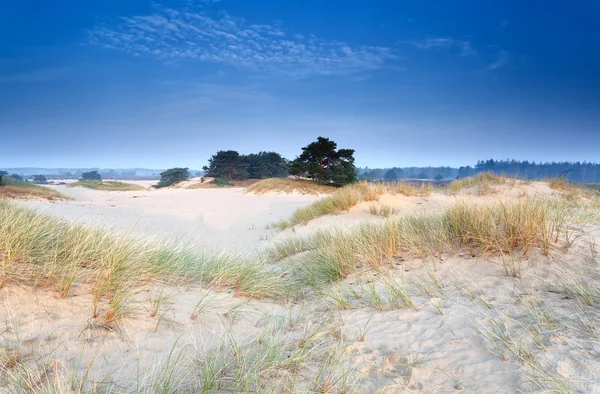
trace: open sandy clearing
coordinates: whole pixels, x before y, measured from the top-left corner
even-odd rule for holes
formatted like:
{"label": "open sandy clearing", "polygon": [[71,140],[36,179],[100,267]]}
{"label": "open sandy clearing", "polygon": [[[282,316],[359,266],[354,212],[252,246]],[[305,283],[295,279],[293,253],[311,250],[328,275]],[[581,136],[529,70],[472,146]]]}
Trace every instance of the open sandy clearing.
{"label": "open sandy clearing", "polygon": [[51,186],[75,200],[69,201],[60,201],[53,204],[47,204],[41,201],[28,201],[27,205],[43,212],[71,221],[129,231],[139,235],[163,238],[176,238],[199,246],[216,247],[227,249],[252,249],[273,232],[266,229],[272,222],[289,217],[297,207],[309,204],[318,198],[314,195],[267,195],[261,196],[246,194],[243,188],[204,189],[200,190],[172,189],[145,190],[126,192],[105,192],[81,188],[68,188],[64,186]]}

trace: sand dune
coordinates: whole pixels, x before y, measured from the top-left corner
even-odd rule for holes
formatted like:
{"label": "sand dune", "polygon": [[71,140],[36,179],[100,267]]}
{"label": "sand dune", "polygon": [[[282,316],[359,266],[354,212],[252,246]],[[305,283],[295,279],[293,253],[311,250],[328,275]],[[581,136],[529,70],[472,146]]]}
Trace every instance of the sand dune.
{"label": "sand dune", "polygon": [[[117,327],[105,327],[91,316],[92,296],[86,283],[77,284],[66,299],[49,290],[13,285],[1,289],[2,319],[11,329],[3,336],[5,344],[18,345],[24,354],[43,355],[53,362],[52,378],[66,384],[74,373],[87,389],[95,387],[109,392],[132,391],[132,386],[157,387],[168,374],[180,392],[198,392],[207,387],[226,392],[255,391],[262,392],[414,392],[419,393],[600,392],[600,330],[600,273],[595,248],[600,242],[600,225],[573,225],[573,245],[556,244],[548,257],[536,250],[527,258],[519,258],[520,279],[506,274],[504,256],[473,255],[465,249],[440,258],[397,258],[392,269],[362,270],[297,302],[240,298],[233,289],[205,288],[194,282],[182,287],[159,282],[132,289],[125,317]],[[474,187],[454,194],[439,190],[426,197],[383,194],[377,202],[363,202],[341,215],[325,216],[280,232],[266,227],[277,220],[288,218],[296,208],[315,202],[319,196],[268,193],[261,195],[246,194],[243,188],[185,190],[180,188],[117,193],[53,186],[75,199],[61,202],[29,201],[25,205],[63,219],[157,238],[174,237],[192,245],[259,253],[278,240],[315,234],[317,230],[368,222],[379,223],[386,219],[370,213],[370,204],[393,206],[399,215],[441,212],[459,201],[483,204],[534,197],[563,198],[543,182],[494,185],[494,191],[480,196]],[[304,253],[277,264],[301,264],[312,255]],[[207,386],[207,371],[220,364],[214,386]],[[392,295],[393,283],[405,290],[410,302]],[[297,360],[299,370],[292,369],[284,360]],[[242,383],[238,379],[242,371],[253,378]]]}

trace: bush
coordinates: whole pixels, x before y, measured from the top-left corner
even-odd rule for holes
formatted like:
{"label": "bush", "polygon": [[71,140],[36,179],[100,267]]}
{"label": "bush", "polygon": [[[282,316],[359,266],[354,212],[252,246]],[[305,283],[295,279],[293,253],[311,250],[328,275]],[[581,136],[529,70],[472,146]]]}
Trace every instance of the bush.
{"label": "bush", "polygon": [[438,181],[443,179],[444,178],[441,174],[437,174],[434,179]]}
{"label": "bush", "polygon": [[209,183],[213,184],[219,187],[231,187],[235,186],[234,184],[227,181],[223,179],[219,178],[216,178]]}
{"label": "bush", "polygon": [[18,174],[12,174],[11,173],[10,178],[13,178],[15,180],[22,181],[24,180],[22,176]]}
{"label": "bush", "polygon": [[161,179],[156,185],[152,186],[156,188],[168,187],[186,180],[189,178],[188,168],[171,168],[161,173]]}
{"label": "bush", "polygon": [[89,171],[91,172],[86,172],[82,173],[82,175],[81,180],[94,181],[101,181],[102,179],[101,175],[97,172],[99,171]]}
{"label": "bush", "polygon": [[45,184],[48,182],[45,176],[43,175],[34,175],[33,178],[33,182],[37,184]]}

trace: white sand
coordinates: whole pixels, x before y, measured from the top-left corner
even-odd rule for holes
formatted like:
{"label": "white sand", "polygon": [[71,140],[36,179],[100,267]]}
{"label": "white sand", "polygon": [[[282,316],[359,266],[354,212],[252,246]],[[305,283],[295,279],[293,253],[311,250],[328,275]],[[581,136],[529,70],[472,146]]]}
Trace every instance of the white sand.
{"label": "white sand", "polygon": [[314,202],[319,197],[308,195],[258,195],[246,194],[244,188],[200,189],[193,190],[169,188],[122,192],[97,191],[81,187],[52,186],[52,188],[75,199],[71,201],[56,201],[50,204],[42,201],[28,201],[27,205],[44,212],[72,221],[128,231],[141,235],[162,238],[177,238],[187,243],[214,248],[251,250],[275,233],[266,228],[278,220],[288,218],[296,208]]}

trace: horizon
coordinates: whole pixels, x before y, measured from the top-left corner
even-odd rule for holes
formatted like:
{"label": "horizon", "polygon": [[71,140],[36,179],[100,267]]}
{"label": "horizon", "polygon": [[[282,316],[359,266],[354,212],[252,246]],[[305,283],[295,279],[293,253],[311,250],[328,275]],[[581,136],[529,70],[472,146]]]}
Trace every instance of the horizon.
{"label": "horizon", "polygon": [[542,161],[599,162],[600,130],[600,54],[597,49],[600,31],[594,27],[600,4],[586,1],[574,6],[537,1],[524,8],[518,1],[490,4],[436,1],[426,4],[398,4],[388,1],[309,1],[291,5],[271,0],[249,3],[238,0],[95,2],[82,3],[68,0],[61,9],[45,3],[32,8],[17,1],[4,6],[0,19],[0,32],[11,39],[0,48],[0,130],[4,151],[0,159],[1,168],[201,168],[218,150],[236,150],[243,154],[272,150],[291,160],[320,135],[333,139],[340,148],[355,149],[356,166],[374,168],[444,166],[472,166],[484,158]]}

